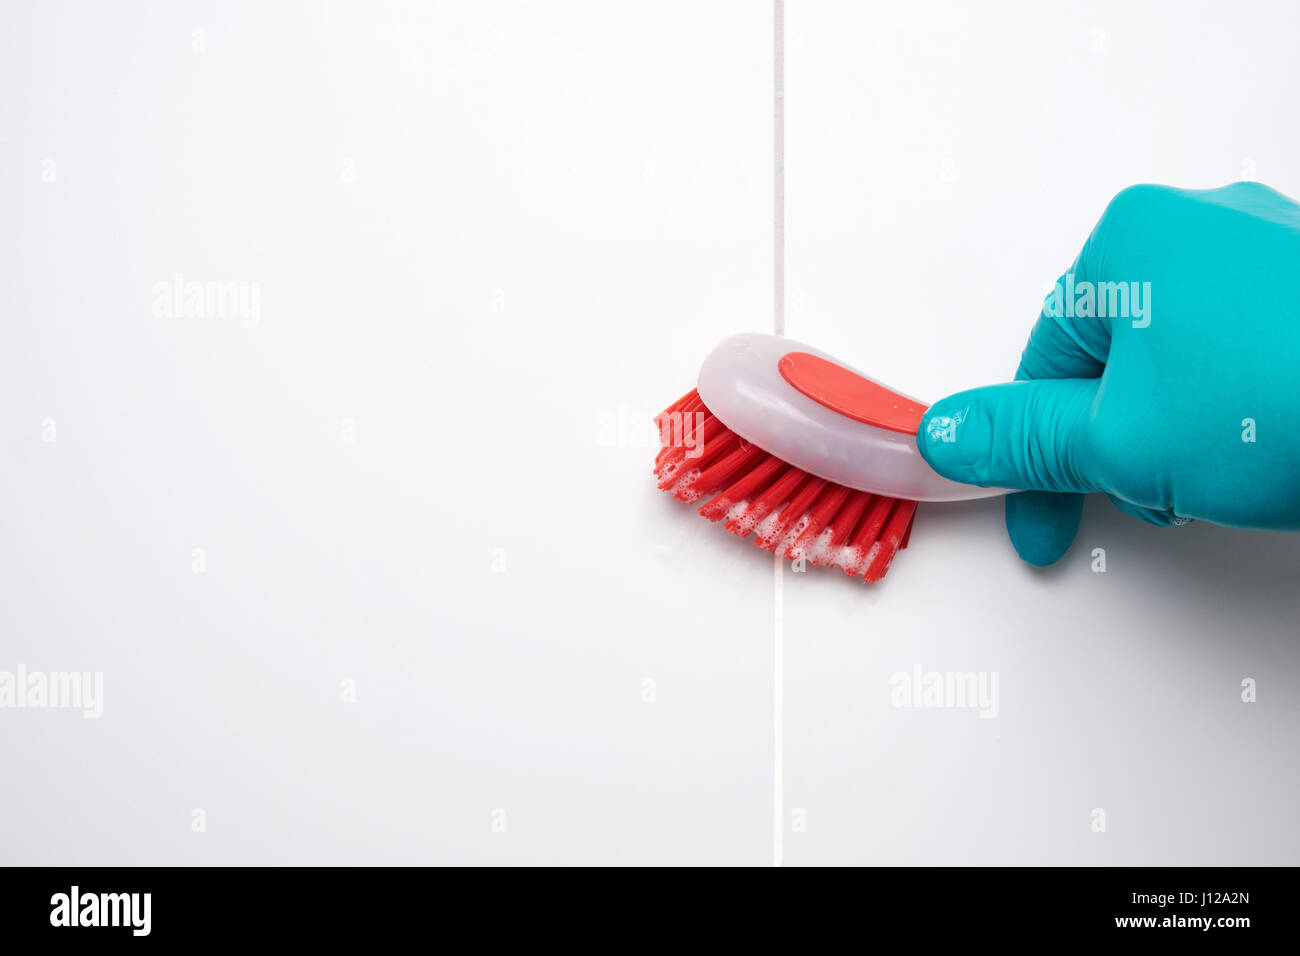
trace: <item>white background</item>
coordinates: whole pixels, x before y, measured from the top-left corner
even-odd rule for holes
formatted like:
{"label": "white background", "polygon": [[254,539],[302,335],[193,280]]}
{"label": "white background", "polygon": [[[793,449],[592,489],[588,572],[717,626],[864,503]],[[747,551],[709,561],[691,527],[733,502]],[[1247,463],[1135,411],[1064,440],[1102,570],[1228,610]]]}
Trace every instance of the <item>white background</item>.
{"label": "white background", "polygon": [[[776,756],[773,561],[653,490],[645,418],[683,393],[718,338],[773,327],[773,20],[771,3],[21,3],[0,12],[0,575],[0,669],[103,671],[105,714],[0,709],[0,863],[736,863],[859,863],[1298,863],[1294,810],[1299,782],[1298,538],[1209,528],[1152,529],[1090,500],[1076,547],[1047,572],[1021,566],[1005,538],[1000,501],[922,508],[910,547],[874,589],[833,571],[783,572],[783,761]],[[1044,291],[1070,263],[1111,194],[1136,181],[1207,187],[1249,177],[1300,196],[1293,7],[1279,4],[855,4],[789,0],[786,11],[786,331],[924,399],[1010,377]],[[914,667],[1000,674],[1000,716],[892,708],[889,676]],[[153,286],[180,274],[188,280],[258,282],[261,321],[155,317]],[[1258,681],[1258,703],[1240,701],[1245,677]],[[1107,573],[1092,573],[1091,549],[1106,549]],[[774,833],[774,774],[784,801]]]}

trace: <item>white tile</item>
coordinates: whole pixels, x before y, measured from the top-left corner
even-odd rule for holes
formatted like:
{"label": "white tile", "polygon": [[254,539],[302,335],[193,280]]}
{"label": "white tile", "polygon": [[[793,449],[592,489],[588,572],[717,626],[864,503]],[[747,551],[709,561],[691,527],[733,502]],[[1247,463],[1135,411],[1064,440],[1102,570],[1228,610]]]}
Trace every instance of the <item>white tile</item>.
{"label": "white tile", "polygon": [[[61,713],[5,714],[0,739],[25,783],[10,790],[1,834],[8,862],[761,862],[769,858],[771,561],[653,491],[645,418],[685,392],[713,339],[771,322],[771,16],[747,3],[592,3],[176,4],[148,13],[90,5],[6,8],[0,33],[21,38],[0,61],[4,130],[1,249],[10,265],[0,366],[0,428],[15,463],[2,470],[4,541],[6,663],[105,672],[105,716],[96,722]],[[256,282],[260,308],[246,318],[156,318],[154,283]],[[190,833],[194,807],[207,811],[207,833]],[[207,573],[191,573],[192,548],[205,549]],[[57,420],[57,442],[40,442],[43,419]],[[340,702],[344,679],[356,680],[357,703]],[[42,183],[42,159],[55,159],[56,181]]]}
{"label": "white tile", "polygon": [[[1079,540],[1059,568],[1037,574],[1019,563],[1006,540],[1000,501],[921,508],[912,541],[879,589],[856,587],[836,571],[786,576],[786,805],[802,812],[806,830],[786,839],[789,863],[1251,864],[1293,862],[1300,846],[1290,821],[1299,768],[1294,743],[1300,651],[1291,637],[1300,601],[1286,580],[1300,553],[1294,538],[1201,527],[1159,530],[1135,522],[1098,500],[1089,502]],[[1207,187],[1250,176],[1300,196],[1300,135],[1290,123],[1295,10],[1287,5],[1086,4],[836,4],[799,0],[787,11],[787,331],[923,399],[1011,377],[1045,288],[1069,266],[1110,195],[1136,181]],[[891,676],[919,664],[928,671],[998,671],[1000,716],[891,707]],[[1250,675],[1274,688],[1267,703],[1242,705],[1240,681]],[[1107,549],[1108,573],[1091,573],[1092,548]],[[1091,833],[1091,810],[1107,810],[1107,832]]]}

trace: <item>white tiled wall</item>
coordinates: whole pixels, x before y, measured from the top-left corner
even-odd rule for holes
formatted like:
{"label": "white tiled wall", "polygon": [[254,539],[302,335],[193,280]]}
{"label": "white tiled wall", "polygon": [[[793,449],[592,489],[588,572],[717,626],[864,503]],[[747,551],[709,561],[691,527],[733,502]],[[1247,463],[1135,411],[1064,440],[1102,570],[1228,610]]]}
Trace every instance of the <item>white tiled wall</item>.
{"label": "white tiled wall", "polygon": [[[0,256],[0,448],[0,670],[102,671],[104,713],[1,709],[0,863],[770,863],[773,858],[773,561],[653,490],[647,417],[691,387],[699,360],[719,337],[773,324],[773,17],[769,3],[589,3],[8,4],[0,15]],[[1296,540],[1197,527],[1161,532],[1090,505],[1079,545],[1059,569],[1033,574],[1014,560],[996,503],[930,508],[884,586],[859,588],[835,572],[784,575],[783,847],[786,862],[1295,862],[1296,698]],[[1289,122],[1289,9],[1112,5],[1047,15],[1031,4],[964,14],[934,6],[786,3],[787,330],[925,398],[1009,374],[1045,286],[1067,265],[1110,193],[1135,180],[1210,185],[1252,175],[1300,195],[1300,139]],[[1000,672],[1000,717],[892,709],[888,676],[914,666]],[[160,317],[155,285],[244,281],[258,305],[244,316]],[[1243,676],[1259,678],[1259,704],[1238,702]],[[1087,552],[1107,548],[1108,574],[1090,573]],[[1108,832],[1089,832],[1093,807],[1107,808]]]}

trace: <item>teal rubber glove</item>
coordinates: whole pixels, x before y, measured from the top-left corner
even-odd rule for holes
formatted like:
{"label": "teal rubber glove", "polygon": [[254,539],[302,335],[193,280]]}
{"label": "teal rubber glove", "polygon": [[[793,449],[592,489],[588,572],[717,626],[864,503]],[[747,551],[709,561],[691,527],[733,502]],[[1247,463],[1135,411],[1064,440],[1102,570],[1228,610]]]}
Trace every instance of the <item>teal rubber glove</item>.
{"label": "teal rubber glove", "polygon": [[950,479],[982,486],[1029,490],[1006,499],[1006,523],[1013,545],[1025,561],[1042,567],[1062,557],[1077,532],[1084,493],[1104,491],[1121,510],[1155,525],[1175,525],[1195,518],[1236,528],[1297,530],[1300,522],[1300,204],[1259,183],[1236,183],[1216,190],[1188,190],[1152,185],[1131,186],[1113,198],[1076,261],[1045,302],[1012,382],[958,393],[935,403],[922,421],[916,442],[931,467]]}

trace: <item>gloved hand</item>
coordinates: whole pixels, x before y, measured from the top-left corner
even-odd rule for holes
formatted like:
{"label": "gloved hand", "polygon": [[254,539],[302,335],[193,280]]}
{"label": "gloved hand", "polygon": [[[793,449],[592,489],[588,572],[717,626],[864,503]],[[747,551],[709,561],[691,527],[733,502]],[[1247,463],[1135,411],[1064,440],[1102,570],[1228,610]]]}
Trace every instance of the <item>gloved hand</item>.
{"label": "gloved hand", "polygon": [[934,404],[923,419],[917,439],[921,453],[937,472],[954,480],[978,485],[1032,490],[1006,498],[1006,523],[1013,544],[1023,560],[1042,567],[1062,557],[1077,532],[1084,493],[1104,491],[1121,510],[1155,525],[1173,525],[1197,518],[1237,528],[1297,530],[1300,521],[1300,205],[1264,185],[1244,182],[1212,190],[1188,190],[1152,185],[1131,186],[1113,198],[1069,272],[1046,299],[1013,382],[960,392]]}

